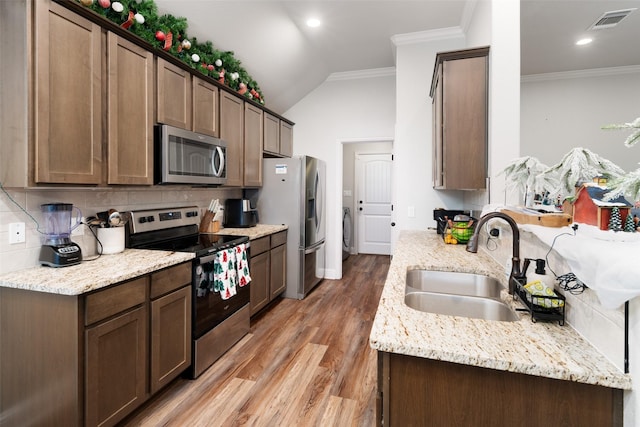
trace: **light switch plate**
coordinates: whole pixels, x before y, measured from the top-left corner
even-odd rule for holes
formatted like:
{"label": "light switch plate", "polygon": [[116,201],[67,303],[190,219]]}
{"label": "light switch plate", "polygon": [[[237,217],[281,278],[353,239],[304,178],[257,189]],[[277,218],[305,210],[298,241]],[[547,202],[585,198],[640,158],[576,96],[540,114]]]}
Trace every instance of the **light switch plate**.
{"label": "light switch plate", "polygon": [[22,222],[18,223],[9,223],[9,244],[13,244],[24,243],[26,239],[25,223]]}

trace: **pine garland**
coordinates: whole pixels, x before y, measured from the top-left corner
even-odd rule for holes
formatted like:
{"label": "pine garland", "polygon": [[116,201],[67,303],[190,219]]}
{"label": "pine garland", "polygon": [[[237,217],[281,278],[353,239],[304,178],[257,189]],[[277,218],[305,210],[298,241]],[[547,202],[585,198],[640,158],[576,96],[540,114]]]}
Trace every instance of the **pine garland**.
{"label": "pine garland", "polygon": [[[127,29],[159,50],[164,50],[176,57],[193,69],[222,83],[237,91],[246,97],[264,105],[264,98],[258,84],[243,67],[240,61],[234,57],[234,51],[223,51],[216,49],[211,41],[201,42],[188,36],[187,31],[188,26],[187,19],[183,17],[175,17],[169,14],[158,16],[157,6],[154,0],[122,0],[115,2],[108,0],[76,0],[91,10],[118,25]],[[164,39],[160,40],[155,36],[159,30],[163,33]]]}

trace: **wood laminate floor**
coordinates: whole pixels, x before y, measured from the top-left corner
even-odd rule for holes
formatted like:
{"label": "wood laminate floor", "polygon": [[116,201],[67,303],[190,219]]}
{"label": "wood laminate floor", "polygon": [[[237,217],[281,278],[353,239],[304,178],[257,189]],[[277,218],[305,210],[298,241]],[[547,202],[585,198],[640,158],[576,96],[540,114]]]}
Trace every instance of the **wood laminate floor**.
{"label": "wood laminate floor", "polygon": [[369,347],[368,338],[390,262],[389,256],[351,255],[343,265],[343,278],[339,280],[324,280],[303,300],[283,299],[252,320],[250,333],[245,337],[196,380],[178,379],[124,422],[125,426],[356,426],[375,426],[375,407],[377,364],[376,352]]}

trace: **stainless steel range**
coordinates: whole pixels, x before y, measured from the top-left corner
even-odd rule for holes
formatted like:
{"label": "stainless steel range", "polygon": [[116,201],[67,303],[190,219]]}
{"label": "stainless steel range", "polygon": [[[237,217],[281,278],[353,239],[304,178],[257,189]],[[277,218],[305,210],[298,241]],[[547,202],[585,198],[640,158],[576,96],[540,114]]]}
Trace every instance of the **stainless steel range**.
{"label": "stainless steel range", "polygon": [[[193,252],[196,257],[193,262],[192,271],[192,362],[190,370],[190,378],[196,378],[210,366],[250,330],[250,313],[249,304],[250,296],[249,283],[241,284],[248,279],[249,241],[248,237],[205,233],[198,233],[201,214],[196,206],[186,207],[131,211],[126,246],[130,248],[162,250],[181,252]],[[240,265],[246,267],[246,271],[232,271],[231,276],[237,285],[230,287],[228,278],[221,281],[220,272],[227,269],[231,265]],[[238,260],[230,265],[228,257],[234,257],[237,253]]]}

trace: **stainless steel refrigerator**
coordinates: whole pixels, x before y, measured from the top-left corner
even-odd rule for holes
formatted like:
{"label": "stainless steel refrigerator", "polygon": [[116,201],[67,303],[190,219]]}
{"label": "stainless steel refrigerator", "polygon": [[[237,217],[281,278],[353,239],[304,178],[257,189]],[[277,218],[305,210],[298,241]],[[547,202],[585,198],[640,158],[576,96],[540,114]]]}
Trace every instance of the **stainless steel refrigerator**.
{"label": "stainless steel refrigerator", "polygon": [[284,296],[290,298],[302,299],[324,278],[325,262],[325,176],[326,166],[324,161],[308,156],[299,156],[291,158],[272,158],[263,160],[263,185],[259,192],[257,206],[261,223],[270,224],[286,224],[288,228],[287,251],[287,285]]}

